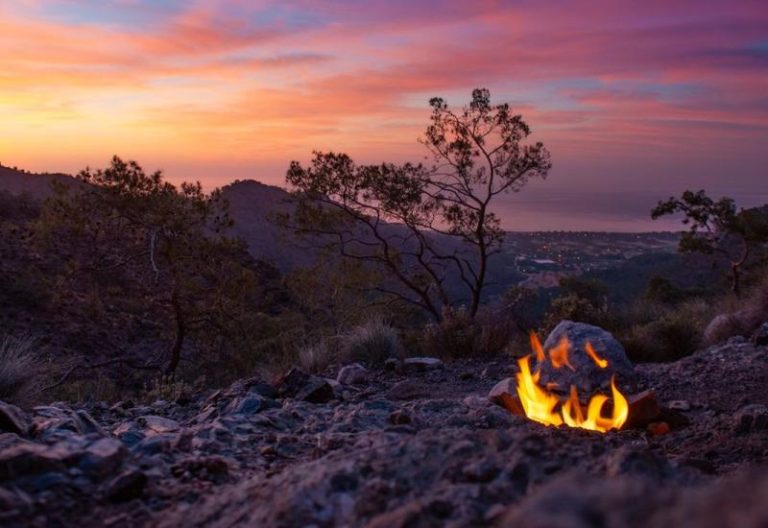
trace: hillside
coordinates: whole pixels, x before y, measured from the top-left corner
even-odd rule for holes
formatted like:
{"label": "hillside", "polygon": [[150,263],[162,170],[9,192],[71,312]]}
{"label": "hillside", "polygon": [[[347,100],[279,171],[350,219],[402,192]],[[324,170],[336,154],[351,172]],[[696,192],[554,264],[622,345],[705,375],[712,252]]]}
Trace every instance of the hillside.
{"label": "hillside", "polygon": [[52,191],[51,187],[51,183],[55,181],[70,183],[74,181],[73,177],[60,173],[32,173],[21,170],[0,165],[0,189],[8,192],[14,195],[26,194],[38,199],[44,199],[51,195]]}

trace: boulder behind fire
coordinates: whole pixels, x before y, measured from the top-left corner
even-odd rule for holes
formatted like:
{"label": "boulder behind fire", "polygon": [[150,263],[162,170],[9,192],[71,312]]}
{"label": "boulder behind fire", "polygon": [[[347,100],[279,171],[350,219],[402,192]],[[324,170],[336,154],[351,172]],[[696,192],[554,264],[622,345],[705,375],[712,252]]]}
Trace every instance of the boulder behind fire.
{"label": "boulder behind fire", "polygon": [[[534,366],[541,374],[541,384],[555,383],[555,390],[567,392],[571,385],[575,385],[582,395],[593,393],[596,389],[609,387],[611,376],[616,375],[617,383],[633,381],[635,376],[633,366],[626,354],[622,345],[608,332],[596,326],[566,320],[559,323],[546,339],[543,346],[546,353],[557,346],[566,337],[570,345],[568,352],[569,363],[573,368],[566,365],[556,368],[548,360]],[[599,357],[608,361],[608,367],[600,368],[587,353],[585,349],[587,343],[590,343]]]}

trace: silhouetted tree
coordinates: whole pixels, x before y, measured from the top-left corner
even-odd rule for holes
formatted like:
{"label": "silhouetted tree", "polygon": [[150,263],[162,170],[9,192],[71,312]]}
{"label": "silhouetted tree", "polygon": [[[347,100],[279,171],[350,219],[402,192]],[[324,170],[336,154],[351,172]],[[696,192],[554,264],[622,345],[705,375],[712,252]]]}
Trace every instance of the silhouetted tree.
{"label": "silhouetted tree", "polygon": [[751,254],[757,246],[768,241],[768,214],[758,209],[738,209],[731,198],[723,197],[716,201],[706,195],[702,189],[697,192],[686,190],[679,198],[671,197],[665,201],[661,201],[651,212],[652,219],[681,212],[684,216],[682,222],[690,228],[683,233],[679,243],[679,251],[684,252],[699,252],[720,257],[726,259],[730,269],[731,291],[738,296],[741,290],[741,280],[743,268]]}
{"label": "silhouetted tree", "polygon": [[57,238],[71,240],[71,281],[85,281],[89,288],[97,288],[100,293],[112,292],[112,299],[137,299],[147,307],[147,312],[165,313],[169,321],[164,325],[172,336],[171,343],[163,360],[165,374],[173,374],[178,367],[185,341],[193,332],[220,328],[222,316],[254,280],[253,275],[240,265],[244,252],[239,242],[224,236],[224,229],[232,224],[218,190],[206,195],[199,184],[184,183],[178,188],[163,179],[161,172],[147,174],[135,161],[126,162],[115,156],[108,168],[94,171],[87,169],[78,174],[79,185],[69,187],[60,183],[55,185],[55,194],[46,204],[41,225]]}
{"label": "silhouetted tree", "polygon": [[[486,280],[489,259],[500,250],[504,235],[498,216],[490,209],[496,197],[511,191],[517,191],[531,178],[546,176],[551,166],[549,153],[541,143],[523,144],[531,131],[521,116],[513,113],[508,104],[491,105],[489,90],[475,89],[469,105],[455,112],[442,98],[431,98],[431,121],[421,142],[435,159],[431,165],[383,163],[379,165],[356,165],[347,154],[315,152],[310,166],[304,167],[297,161],[292,162],[286,176],[287,182],[300,198],[297,213],[287,223],[303,234],[322,237],[344,257],[372,263],[387,273],[391,282],[379,284],[375,290],[420,307],[437,320],[443,319],[444,307],[466,302],[470,318],[477,314]],[[445,282],[450,274],[457,276],[463,293],[455,295]]]}

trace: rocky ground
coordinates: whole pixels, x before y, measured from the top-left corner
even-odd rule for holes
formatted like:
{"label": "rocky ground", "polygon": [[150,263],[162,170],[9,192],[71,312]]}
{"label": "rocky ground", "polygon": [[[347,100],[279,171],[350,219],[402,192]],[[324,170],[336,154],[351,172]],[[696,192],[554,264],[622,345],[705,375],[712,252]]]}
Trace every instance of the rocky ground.
{"label": "rocky ground", "polygon": [[488,392],[498,381],[516,371],[511,358],[451,362],[426,361],[379,370],[346,369],[340,384],[294,371],[276,384],[257,379],[242,380],[225,390],[140,406],[127,402],[73,406],[58,403],[25,411],[0,403],[0,487],[0,526],[280,526],[359,526],[382,527],[473,526],[570,527],[611,526],[768,526],[768,473],[763,465],[768,458],[768,347],[737,338],[674,363],[636,366],[636,390],[654,389],[660,402],[677,411],[669,429],[657,425],[604,434],[574,429],[543,427],[488,401]]}

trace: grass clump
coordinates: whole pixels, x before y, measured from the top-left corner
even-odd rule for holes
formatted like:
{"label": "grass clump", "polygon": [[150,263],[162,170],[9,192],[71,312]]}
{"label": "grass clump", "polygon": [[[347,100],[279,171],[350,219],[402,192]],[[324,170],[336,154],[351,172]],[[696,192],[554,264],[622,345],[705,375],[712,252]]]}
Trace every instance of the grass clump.
{"label": "grass clump", "polygon": [[367,322],[354,328],[341,338],[341,351],[340,358],[344,363],[359,362],[369,365],[383,364],[389,358],[402,356],[403,347],[397,330],[388,324],[381,318],[373,318]]}
{"label": "grass clump", "polygon": [[38,387],[43,370],[43,365],[36,352],[37,340],[31,336],[16,337],[8,335],[0,339],[0,400],[16,403],[26,400]]}

